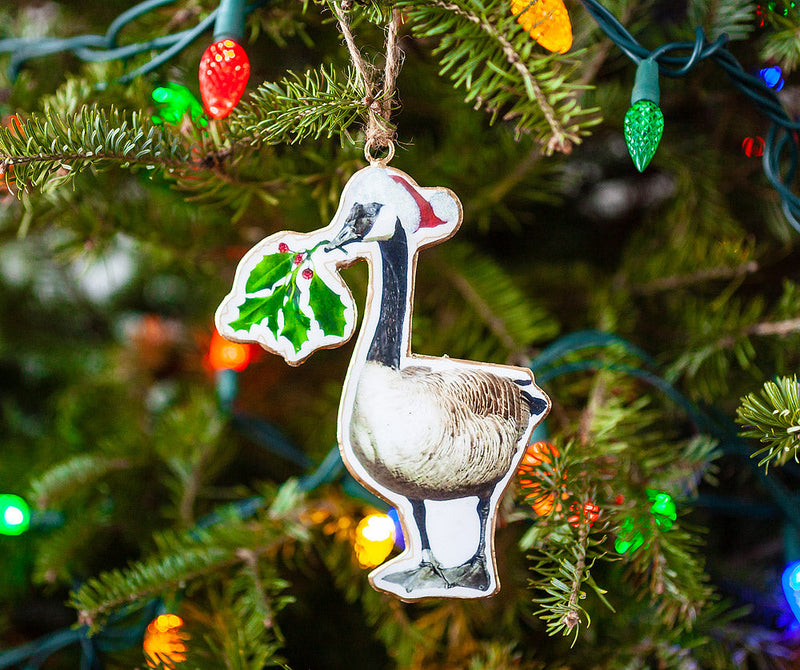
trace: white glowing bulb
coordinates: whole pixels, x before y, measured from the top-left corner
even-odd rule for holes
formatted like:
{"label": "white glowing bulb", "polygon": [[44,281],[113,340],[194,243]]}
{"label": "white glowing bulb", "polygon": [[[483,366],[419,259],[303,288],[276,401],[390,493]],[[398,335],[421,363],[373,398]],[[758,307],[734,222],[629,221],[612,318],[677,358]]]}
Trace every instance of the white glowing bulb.
{"label": "white glowing bulb", "polygon": [[394,537],[394,523],[387,515],[371,515],[362,531],[362,535],[366,539],[373,542],[382,542]]}
{"label": "white glowing bulb", "polygon": [[24,515],[21,509],[11,506],[6,508],[4,515],[4,521],[6,525],[11,526],[16,526],[22,524],[24,520]]}

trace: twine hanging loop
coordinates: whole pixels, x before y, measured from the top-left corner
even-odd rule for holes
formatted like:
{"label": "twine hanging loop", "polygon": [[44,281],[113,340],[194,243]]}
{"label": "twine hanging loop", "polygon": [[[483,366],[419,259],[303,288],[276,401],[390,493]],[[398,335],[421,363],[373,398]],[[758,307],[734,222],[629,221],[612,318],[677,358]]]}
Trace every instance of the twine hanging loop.
{"label": "twine hanging loop", "polygon": [[[355,41],[346,13],[349,3],[341,2],[332,5],[348,50],[352,64],[359,78],[364,95],[364,103],[367,113],[364,154],[370,164],[385,167],[395,154],[394,131],[390,122],[393,101],[395,94],[395,83],[401,67],[403,54],[399,48],[398,32],[401,18],[399,10],[393,10],[386,32],[385,61],[380,92],[375,84],[375,69],[365,61]],[[384,158],[377,158],[372,154],[372,150],[386,146],[388,153]]]}

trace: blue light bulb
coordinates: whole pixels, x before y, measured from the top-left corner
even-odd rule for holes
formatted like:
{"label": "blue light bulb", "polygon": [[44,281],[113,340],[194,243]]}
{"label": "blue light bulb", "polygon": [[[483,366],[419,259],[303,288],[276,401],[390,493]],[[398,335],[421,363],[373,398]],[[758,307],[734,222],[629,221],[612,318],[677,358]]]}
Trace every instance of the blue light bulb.
{"label": "blue light bulb", "polygon": [[800,561],[795,561],[787,566],[783,572],[781,581],[784,594],[793,613],[798,622],[800,622]]}
{"label": "blue light bulb", "polygon": [[782,81],[781,76],[781,68],[776,65],[759,70],[759,75],[766,85],[767,87],[772,88],[779,84]]}
{"label": "blue light bulb", "polygon": [[395,528],[395,545],[398,549],[403,550],[405,549],[405,545],[404,536],[398,513],[395,508],[390,508],[387,512],[387,516],[393,521]]}
{"label": "blue light bulb", "polygon": [[789,572],[788,583],[791,589],[795,591],[800,591],[800,562],[792,564],[794,568]]}

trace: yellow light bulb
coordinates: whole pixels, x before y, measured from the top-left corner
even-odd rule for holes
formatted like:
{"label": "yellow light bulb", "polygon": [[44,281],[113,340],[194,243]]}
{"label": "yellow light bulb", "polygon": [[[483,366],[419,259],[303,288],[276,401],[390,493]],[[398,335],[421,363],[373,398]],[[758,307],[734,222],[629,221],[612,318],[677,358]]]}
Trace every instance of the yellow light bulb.
{"label": "yellow light bulb", "polygon": [[394,522],[386,514],[373,514],[363,518],[356,528],[354,548],[357,560],[362,567],[367,568],[374,567],[382,563],[390,554],[394,546]]}

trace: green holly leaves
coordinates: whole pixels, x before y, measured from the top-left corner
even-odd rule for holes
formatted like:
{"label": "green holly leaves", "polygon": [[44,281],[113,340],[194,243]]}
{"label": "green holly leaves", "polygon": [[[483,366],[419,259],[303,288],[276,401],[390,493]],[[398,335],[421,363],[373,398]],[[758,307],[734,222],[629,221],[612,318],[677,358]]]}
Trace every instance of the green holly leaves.
{"label": "green holly leaves", "polygon": [[277,344],[280,338],[286,338],[297,355],[315,333],[321,332],[325,336],[343,337],[346,327],[345,306],[340,295],[327,285],[314,270],[310,252],[292,253],[283,242],[279,248],[279,252],[265,255],[251,271],[246,281],[244,301],[238,306],[238,317],[229,323],[231,330],[249,332],[255,325],[268,328]]}
{"label": "green holly leaves", "polygon": [[291,271],[295,255],[291,252],[278,253],[267,255],[261,260],[251,272],[246,284],[246,293],[252,293],[271,288]]}
{"label": "green holly leaves", "polygon": [[310,297],[309,302],[313,306],[315,315],[320,328],[325,334],[343,336],[345,327],[344,306],[339,296],[326,285],[318,275],[314,274],[309,285]]}

